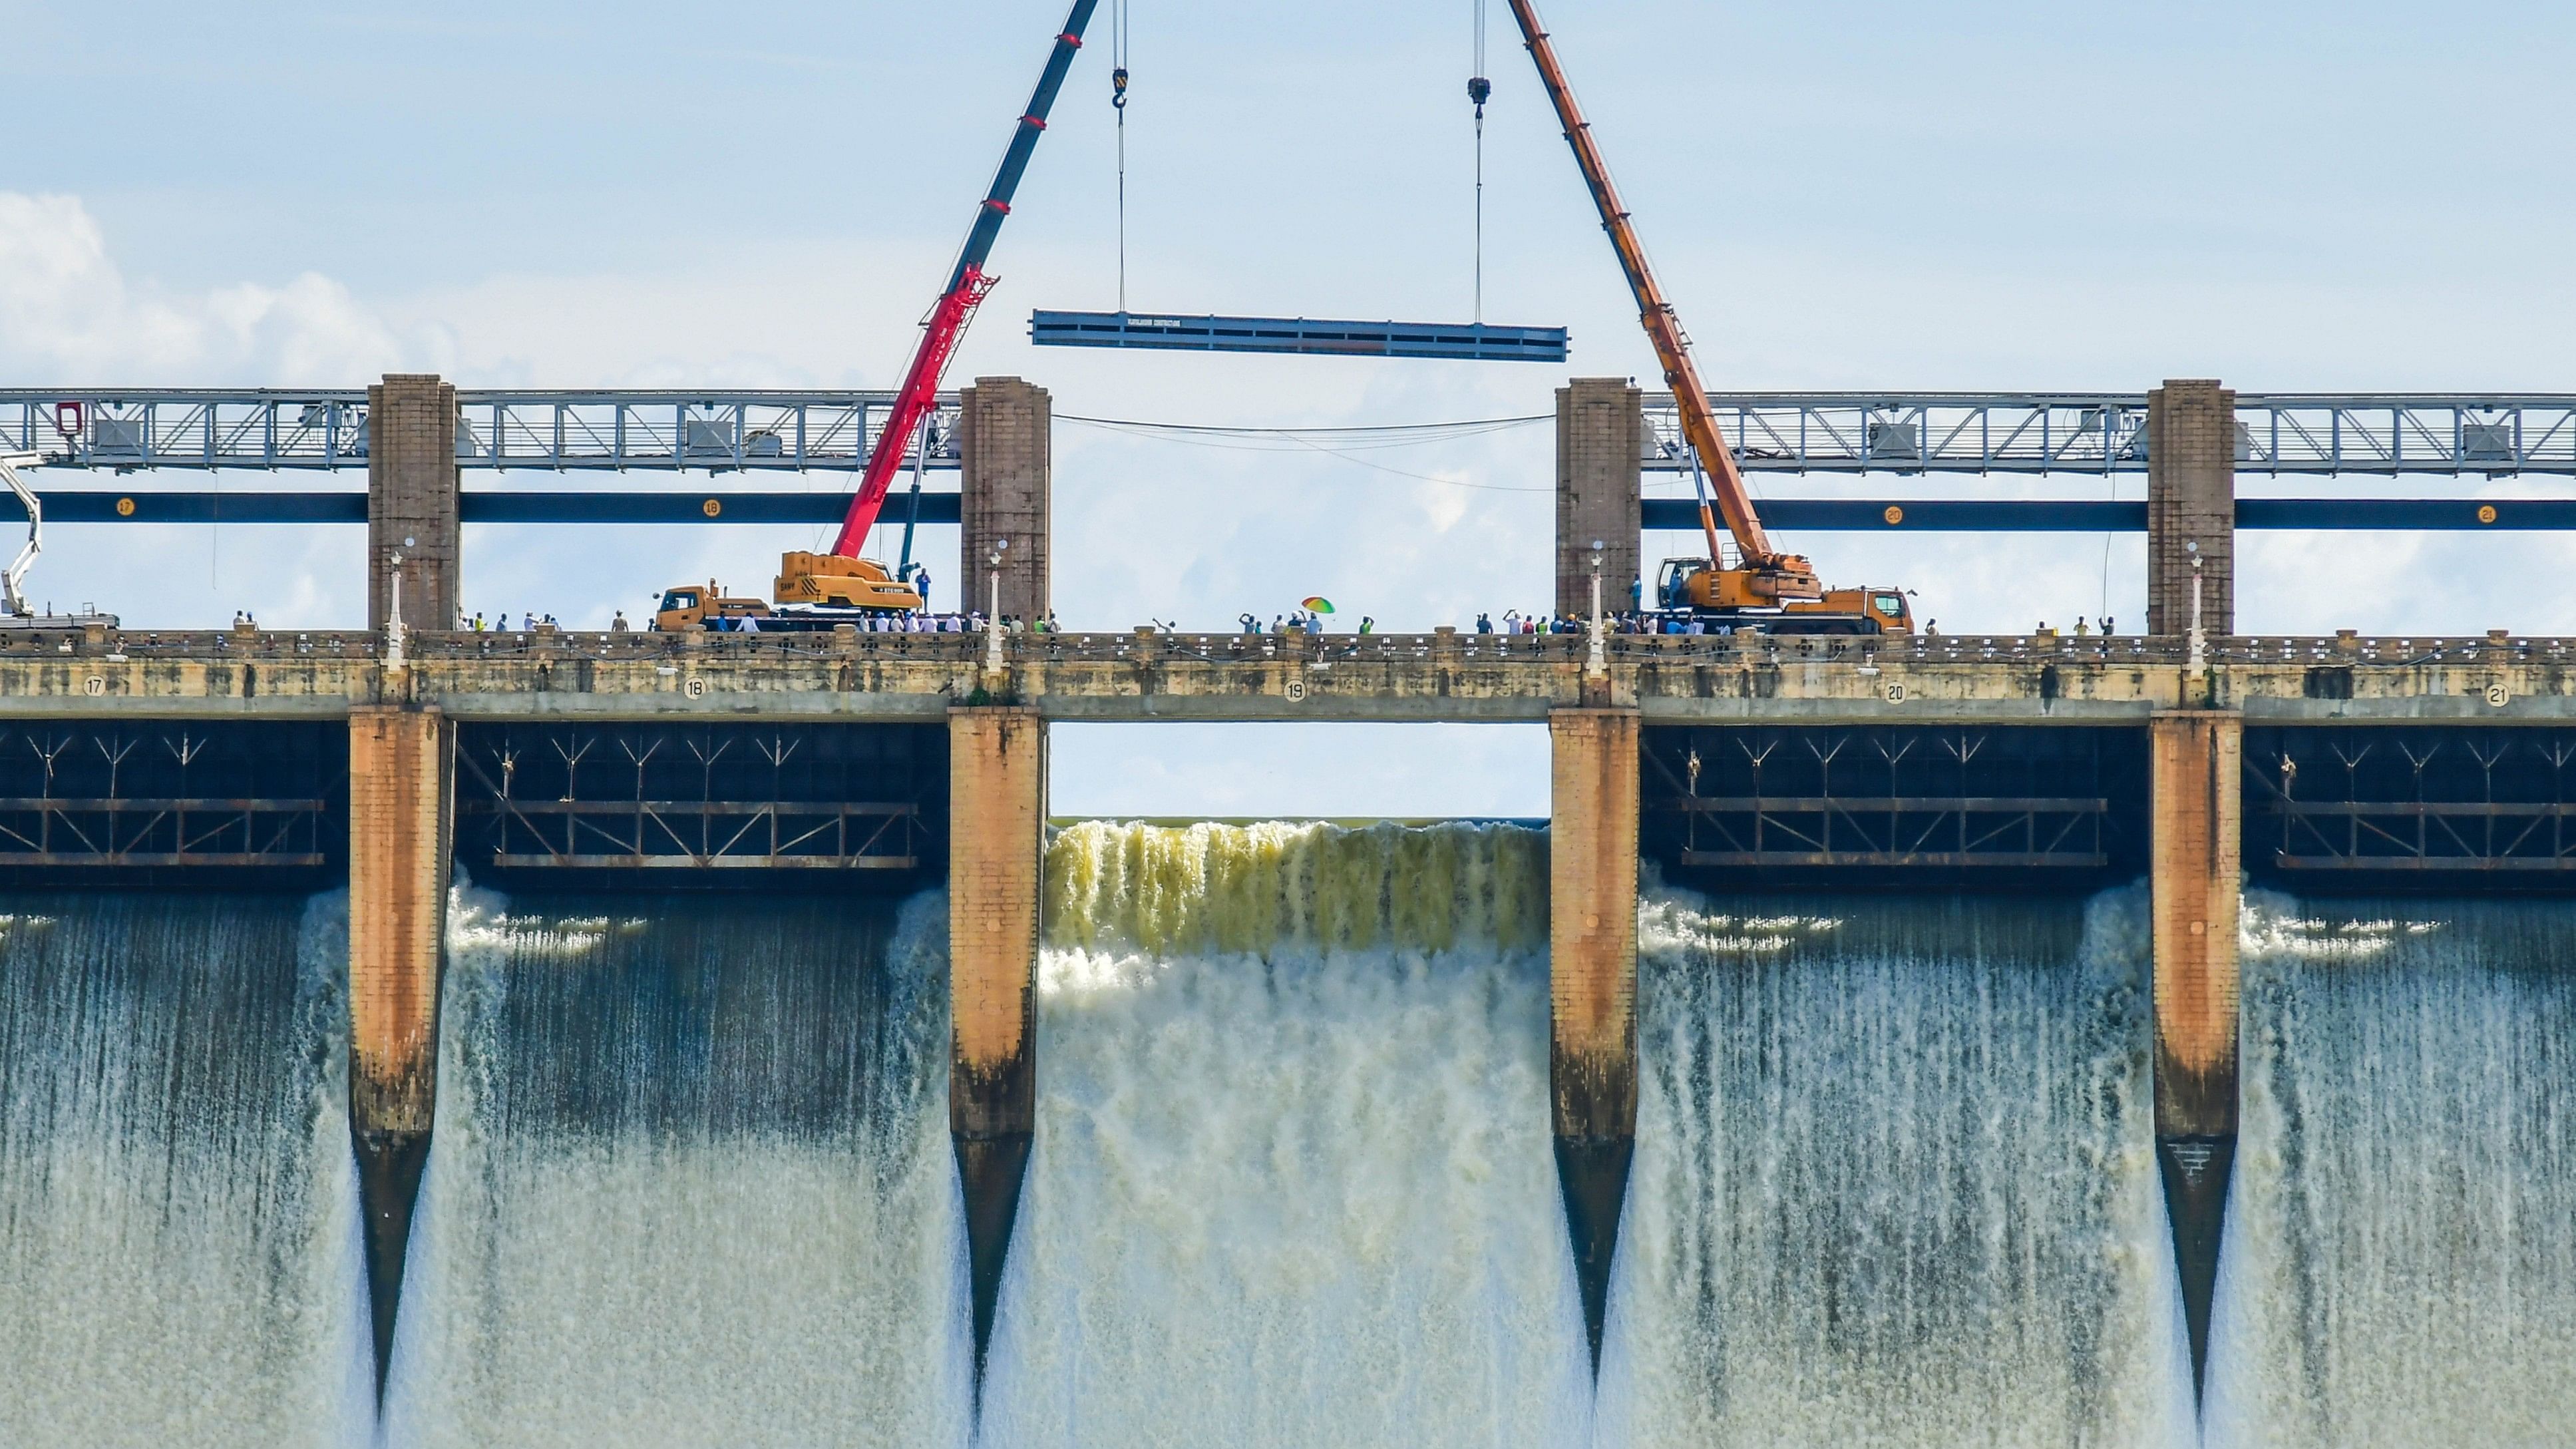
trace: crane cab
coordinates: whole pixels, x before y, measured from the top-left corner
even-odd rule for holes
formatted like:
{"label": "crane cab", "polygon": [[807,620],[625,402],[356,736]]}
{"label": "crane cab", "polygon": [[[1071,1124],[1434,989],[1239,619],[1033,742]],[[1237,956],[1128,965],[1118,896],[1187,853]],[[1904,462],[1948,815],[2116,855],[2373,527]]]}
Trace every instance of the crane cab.
{"label": "crane cab", "polygon": [[1906,591],[1893,587],[1825,589],[1819,597],[1780,601],[1757,599],[1743,586],[1748,574],[1740,569],[1715,567],[1708,559],[1668,559],[1661,565],[1653,595],[1655,610],[1664,617],[1700,620],[1728,627],[1780,634],[1912,634],[1914,630]]}

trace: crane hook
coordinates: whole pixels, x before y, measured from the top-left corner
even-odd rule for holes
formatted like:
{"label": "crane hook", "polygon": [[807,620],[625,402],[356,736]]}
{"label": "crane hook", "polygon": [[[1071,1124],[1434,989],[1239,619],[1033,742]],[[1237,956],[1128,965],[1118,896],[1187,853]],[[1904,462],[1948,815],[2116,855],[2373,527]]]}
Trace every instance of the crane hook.
{"label": "crane hook", "polygon": [[1470,99],[1477,109],[1477,118],[1481,120],[1483,115],[1483,109],[1490,97],[1492,88],[1490,81],[1481,75],[1470,78],[1467,84],[1467,91]]}
{"label": "crane hook", "polygon": [[1112,78],[1113,86],[1113,108],[1123,110],[1128,101],[1129,71],[1123,66],[1113,70]]}

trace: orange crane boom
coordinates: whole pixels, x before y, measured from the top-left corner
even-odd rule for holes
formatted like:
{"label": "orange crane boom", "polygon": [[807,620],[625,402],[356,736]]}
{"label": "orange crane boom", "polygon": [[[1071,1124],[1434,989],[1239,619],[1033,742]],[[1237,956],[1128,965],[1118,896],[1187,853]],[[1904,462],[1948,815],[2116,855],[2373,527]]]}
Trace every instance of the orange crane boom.
{"label": "orange crane boom", "polygon": [[[1655,280],[1641,242],[1531,0],[1508,1],[1632,291],[1644,326],[1676,401],[1685,439],[1709,477],[1717,508],[1741,555],[1740,570],[1753,577],[1753,592],[1772,598],[1815,598],[1823,592],[1806,560],[1773,549],[1698,374],[1676,313]],[[1714,569],[1725,566],[1707,496],[1701,498],[1701,519]]]}

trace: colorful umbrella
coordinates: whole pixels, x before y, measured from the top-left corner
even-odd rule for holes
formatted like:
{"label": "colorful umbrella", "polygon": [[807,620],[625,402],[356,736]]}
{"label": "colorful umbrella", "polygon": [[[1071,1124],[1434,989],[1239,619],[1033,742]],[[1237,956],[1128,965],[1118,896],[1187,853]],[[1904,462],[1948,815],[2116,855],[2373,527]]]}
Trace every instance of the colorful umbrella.
{"label": "colorful umbrella", "polygon": [[1320,596],[1304,598],[1300,606],[1304,610],[1318,614],[1328,615],[1336,612],[1332,602]]}

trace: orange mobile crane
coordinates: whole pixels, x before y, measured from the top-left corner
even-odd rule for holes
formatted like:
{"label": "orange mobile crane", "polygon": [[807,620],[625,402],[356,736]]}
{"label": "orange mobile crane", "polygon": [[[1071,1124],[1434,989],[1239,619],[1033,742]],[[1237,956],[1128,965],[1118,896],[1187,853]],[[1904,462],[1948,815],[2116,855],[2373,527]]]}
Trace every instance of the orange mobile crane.
{"label": "orange mobile crane", "polygon": [[[1776,551],[1766,534],[1690,355],[1688,340],[1652,274],[1641,243],[1531,0],[1508,1],[1616,252],[1678,408],[1685,442],[1690,452],[1708,558],[1667,560],[1651,599],[1659,611],[1686,614],[1732,627],[1779,633],[1913,633],[1906,593],[1898,588],[1825,588],[1805,557]],[[1715,505],[1734,543],[1733,557],[1719,537],[1710,499],[1712,477]]]}

